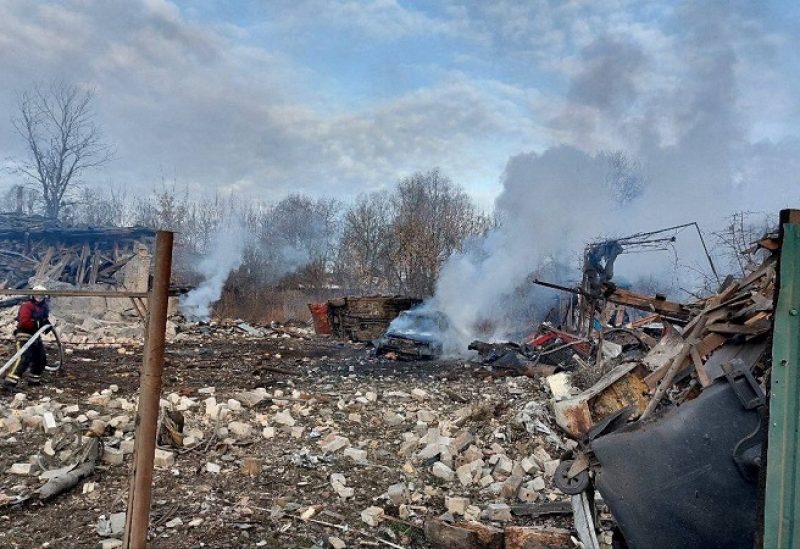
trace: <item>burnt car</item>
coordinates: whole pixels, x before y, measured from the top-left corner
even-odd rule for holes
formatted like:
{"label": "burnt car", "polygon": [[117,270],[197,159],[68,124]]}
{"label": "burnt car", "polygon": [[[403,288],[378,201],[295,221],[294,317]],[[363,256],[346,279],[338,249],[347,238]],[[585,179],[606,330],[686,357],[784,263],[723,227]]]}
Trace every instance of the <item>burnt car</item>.
{"label": "burnt car", "polygon": [[374,342],[377,356],[393,353],[400,359],[407,360],[427,360],[434,359],[442,355],[444,335],[450,327],[445,315],[439,311],[421,310],[409,310],[403,312],[393,320],[385,334]]}

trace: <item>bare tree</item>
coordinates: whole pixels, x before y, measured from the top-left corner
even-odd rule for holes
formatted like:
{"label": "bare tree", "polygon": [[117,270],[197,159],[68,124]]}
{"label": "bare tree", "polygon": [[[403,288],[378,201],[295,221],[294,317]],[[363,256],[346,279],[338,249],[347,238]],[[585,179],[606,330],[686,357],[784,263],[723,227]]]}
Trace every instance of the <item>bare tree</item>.
{"label": "bare tree", "polygon": [[387,192],[376,192],[359,196],[356,201],[345,213],[342,222],[342,231],[339,246],[339,255],[337,265],[340,277],[348,287],[357,288],[367,292],[388,291],[388,258],[391,236],[392,207]]}
{"label": "bare tree", "polygon": [[400,181],[391,199],[394,215],[392,226],[392,245],[389,253],[395,287],[400,291],[424,298],[432,294],[442,265],[453,252],[461,251],[467,237],[485,232],[491,221],[478,211],[467,193],[437,169],[425,173],[416,173]]}
{"label": "bare tree", "polygon": [[28,158],[17,170],[40,187],[46,215],[57,219],[68,191],[78,181],[85,170],[102,165],[111,158],[113,150],[102,141],[92,108],[93,92],[57,81],[45,87],[37,86],[21,95],[19,101],[19,116],[12,121],[16,130],[27,144]]}
{"label": "bare tree", "polygon": [[13,185],[6,193],[4,197],[5,209],[23,215],[30,215],[34,213],[40,200],[39,192],[35,189],[27,188],[22,185]]}

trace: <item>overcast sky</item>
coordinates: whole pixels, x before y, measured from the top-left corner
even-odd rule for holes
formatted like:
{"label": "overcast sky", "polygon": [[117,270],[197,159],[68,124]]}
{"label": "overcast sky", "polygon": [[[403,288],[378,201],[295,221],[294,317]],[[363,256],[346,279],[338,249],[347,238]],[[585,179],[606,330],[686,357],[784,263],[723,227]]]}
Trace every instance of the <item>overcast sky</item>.
{"label": "overcast sky", "polygon": [[[137,0],[71,0],[50,3],[25,0],[0,0],[0,162],[9,165],[24,152],[10,123],[18,93],[36,82],[57,78],[96,90],[98,120],[108,141],[117,148],[115,161],[87,176],[87,184],[120,186],[145,193],[165,178],[197,192],[234,192],[273,201],[295,191],[348,199],[361,192],[389,186],[404,175],[438,166],[488,208],[500,190],[502,173],[510,157],[564,143],[589,151],[634,147],[626,122],[647,119],[658,125],[657,137],[665,143],[678,138],[682,120],[698,106],[680,106],[686,62],[696,67],[702,50],[685,48],[687,19],[700,12],[724,11],[729,22],[726,38],[735,66],[732,83],[738,123],[751,143],[795,144],[800,137],[800,10],[797,2],[693,2],[679,7],[673,0],[637,2],[623,0],[424,2],[392,0],[267,0],[250,2]],[[16,182],[15,176],[3,173],[0,186]]]}

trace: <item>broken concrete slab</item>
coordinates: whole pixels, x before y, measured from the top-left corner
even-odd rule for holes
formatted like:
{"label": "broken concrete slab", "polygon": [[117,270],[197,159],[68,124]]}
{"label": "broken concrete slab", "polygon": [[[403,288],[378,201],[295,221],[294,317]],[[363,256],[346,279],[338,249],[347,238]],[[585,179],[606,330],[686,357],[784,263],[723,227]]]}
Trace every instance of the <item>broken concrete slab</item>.
{"label": "broken concrete slab", "polygon": [[449,482],[453,480],[455,476],[455,472],[449,467],[440,461],[437,461],[433,466],[431,471],[433,475],[447,482]]}

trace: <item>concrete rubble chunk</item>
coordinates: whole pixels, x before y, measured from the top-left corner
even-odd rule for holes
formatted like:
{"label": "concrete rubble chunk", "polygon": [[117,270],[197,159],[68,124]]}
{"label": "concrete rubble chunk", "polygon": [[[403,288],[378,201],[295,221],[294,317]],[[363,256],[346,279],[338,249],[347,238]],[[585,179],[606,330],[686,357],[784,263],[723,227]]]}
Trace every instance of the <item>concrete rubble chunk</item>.
{"label": "concrete rubble chunk", "polygon": [[210,418],[213,419],[220,417],[221,406],[217,403],[216,398],[212,396],[204,400],[205,408],[205,415]]}
{"label": "concrete rubble chunk", "polygon": [[463,431],[456,436],[450,443],[449,447],[452,454],[459,454],[467,449],[474,442],[474,438],[472,434],[466,431]]}
{"label": "concrete rubble chunk", "polygon": [[328,537],[328,542],[333,549],[346,549],[347,545],[343,540],[335,536]]}
{"label": "concrete rubble chunk", "polygon": [[120,442],[120,450],[125,454],[132,454],[134,450],[135,444],[135,439],[125,439]]}
{"label": "concrete rubble chunk", "polygon": [[403,416],[395,412],[386,411],[383,417],[384,421],[387,425],[391,427],[395,427],[400,425],[406,420]]}
{"label": "concrete rubble chunk", "polygon": [[422,422],[427,423],[431,423],[436,421],[437,417],[435,413],[429,410],[419,410],[417,413],[417,419]]}
{"label": "concrete rubble chunk", "polygon": [[455,515],[464,515],[466,511],[470,504],[470,499],[463,497],[446,497],[445,502],[446,507],[447,511]]}
{"label": "concrete rubble chunk", "polygon": [[262,434],[263,438],[268,439],[272,439],[275,435],[275,428],[271,426],[267,426],[262,430]]}
{"label": "concrete rubble chunk", "polygon": [[437,461],[432,468],[432,474],[437,477],[447,482],[453,481],[455,475],[454,471],[449,467],[440,461]]}
{"label": "concrete rubble chunk", "polygon": [[251,408],[257,405],[265,399],[264,395],[254,391],[249,391],[236,394],[236,398],[243,405]]}
{"label": "concrete rubble chunk", "polygon": [[474,469],[472,464],[468,463],[461,466],[456,469],[456,475],[458,479],[462,486],[466,487],[473,484]]}
{"label": "concrete rubble chunk", "polygon": [[346,486],[347,480],[342,474],[338,473],[333,473],[330,478],[330,482],[332,487],[339,497],[343,499],[347,499],[353,497],[355,493],[354,488]]}
{"label": "concrete rubble chunk", "polygon": [[511,475],[514,466],[513,461],[504,455],[499,455],[498,459],[493,472],[497,475],[501,475],[506,476]]}
{"label": "concrete rubble chunk", "polygon": [[422,460],[428,460],[438,456],[446,450],[446,446],[436,443],[431,443],[417,453],[417,457]]}
{"label": "concrete rubble chunk", "polygon": [[524,479],[525,473],[519,464],[514,467],[511,475],[505,481],[501,489],[501,496],[506,499],[515,499]]}
{"label": "concrete rubble chunk", "polygon": [[411,395],[416,399],[420,401],[424,400],[428,397],[428,393],[426,391],[419,388],[415,388],[411,391]]}
{"label": "concrete rubble chunk", "polygon": [[96,530],[99,535],[106,537],[112,537],[123,533],[126,521],[126,513],[124,512],[110,514],[107,518],[104,514],[98,519]]}
{"label": "concrete rubble chunk", "polygon": [[279,424],[284,425],[291,427],[295,425],[296,421],[292,416],[289,411],[284,410],[275,414],[273,417],[274,422]]}
{"label": "concrete rubble chunk", "polygon": [[154,463],[155,467],[164,469],[172,467],[174,465],[175,457],[173,452],[158,448],[155,450]]}
{"label": "concrete rubble chunk", "polygon": [[531,487],[535,490],[540,492],[544,490],[545,490],[546,486],[544,479],[540,476],[536,476],[531,483]]}
{"label": "concrete rubble chunk", "polygon": [[42,425],[44,430],[46,434],[51,434],[58,430],[58,423],[53,413],[48,411],[42,415]]}
{"label": "concrete rubble chunk", "polygon": [[370,526],[378,526],[384,519],[384,509],[380,507],[371,506],[361,511],[361,520]]}
{"label": "concrete rubble chunk", "polygon": [[357,463],[367,463],[367,452],[368,451],[351,447],[344,450],[344,456],[351,459]]}
{"label": "concrete rubble chunk", "polygon": [[32,476],[34,469],[34,465],[31,463],[15,463],[11,465],[8,471],[10,474],[24,476]]}
{"label": "concrete rubble chunk", "polygon": [[323,451],[332,453],[349,446],[349,441],[347,438],[332,433],[318,442]]}
{"label": "concrete rubble chunk", "polygon": [[219,464],[211,462],[207,462],[205,465],[205,469],[207,473],[217,474],[221,472],[222,468]]}
{"label": "concrete rubble chunk", "polygon": [[12,434],[22,431],[22,424],[16,416],[10,416],[3,419],[3,424],[2,426],[6,434]]}
{"label": "concrete rubble chunk", "polygon": [[117,549],[124,546],[121,540],[113,538],[106,539],[101,540],[99,545],[99,549]]}
{"label": "concrete rubble chunk", "polygon": [[492,503],[487,506],[483,514],[487,520],[497,522],[507,522],[512,520],[511,511],[509,505],[502,503]]}
{"label": "concrete rubble chunk", "polygon": [[533,472],[538,472],[540,469],[534,458],[530,457],[526,457],[521,460],[520,465],[526,474]]}
{"label": "concrete rubble chunk", "polygon": [[245,438],[249,437],[252,433],[252,425],[248,423],[236,421],[232,421],[228,425],[229,432],[238,438]]}
{"label": "concrete rubble chunk", "polygon": [[124,454],[121,449],[105,446],[103,449],[102,461],[107,464],[113,466],[121,465],[124,461]]}
{"label": "concrete rubble chunk", "polygon": [[388,498],[394,505],[398,506],[405,503],[408,498],[408,491],[407,487],[405,483],[398,483],[393,485],[389,486],[386,493]]}

